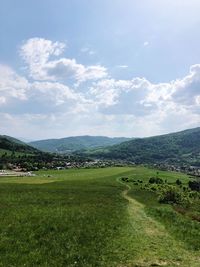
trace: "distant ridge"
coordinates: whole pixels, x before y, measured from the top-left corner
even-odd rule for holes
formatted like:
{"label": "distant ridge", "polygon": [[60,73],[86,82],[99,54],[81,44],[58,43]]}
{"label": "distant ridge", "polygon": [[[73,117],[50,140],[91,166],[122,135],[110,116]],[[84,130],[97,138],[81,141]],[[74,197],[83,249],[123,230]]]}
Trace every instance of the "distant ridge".
{"label": "distant ridge", "polygon": [[87,136],[81,136],[69,137],[58,139],[51,139],[35,141],[28,143],[30,145],[36,148],[46,152],[52,152],[63,153],[72,152],[80,150],[85,150],[93,148],[97,148],[109,146],[117,144],[130,140],[132,138],[118,137],[113,138],[102,136],[91,136],[85,135]]}

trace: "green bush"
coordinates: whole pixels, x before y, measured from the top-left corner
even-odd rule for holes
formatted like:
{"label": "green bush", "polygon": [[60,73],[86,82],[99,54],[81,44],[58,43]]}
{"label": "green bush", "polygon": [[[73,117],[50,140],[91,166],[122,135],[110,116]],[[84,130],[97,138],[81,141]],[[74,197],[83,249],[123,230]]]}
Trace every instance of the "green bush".
{"label": "green bush", "polygon": [[189,197],[188,194],[184,193],[181,189],[171,185],[166,185],[160,190],[159,195],[159,201],[160,203],[173,204],[177,204],[186,205],[190,203]]}
{"label": "green bush", "polygon": [[156,177],[152,177],[149,179],[149,183],[154,184],[152,183],[159,184],[163,184],[163,180],[160,178]]}
{"label": "green bush", "polygon": [[129,182],[129,178],[127,177],[123,177],[120,179],[124,182]]}
{"label": "green bush", "polygon": [[177,185],[182,185],[182,183],[180,179],[177,179],[176,182]]}
{"label": "green bush", "polygon": [[196,191],[200,191],[200,181],[189,181],[188,186],[189,184],[190,189]]}

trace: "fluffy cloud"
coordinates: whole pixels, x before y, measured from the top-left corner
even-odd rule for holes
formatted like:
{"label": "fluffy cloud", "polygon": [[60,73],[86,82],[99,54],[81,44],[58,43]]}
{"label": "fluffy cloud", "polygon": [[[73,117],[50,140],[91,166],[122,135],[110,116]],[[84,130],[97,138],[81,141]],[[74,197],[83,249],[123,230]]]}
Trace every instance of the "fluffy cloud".
{"label": "fluffy cloud", "polygon": [[33,38],[28,40],[22,45],[21,50],[21,54],[25,61],[30,64],[37,63],[45,64],[48,60],[50,56],[58,56],[63,53],[63,52],[65,48],[65,44],[60,42],[54,42],[54,43],[50,40],[46,40],[42,38]]}
{"label": "fluffy cloud", "polygon": [[60,112],[71,114],[76,114],[83,111],[86,111],[89,103],[82,94],[76,92],[67,86],[63,84],[55,82],[35,82],[31,84],[31,89],[28,95],[28,105],[32,107],[31,113],[37,113],[44,114],[48,115],[49,113],[53,114],[62,113]]}
{"label": "fluffy cloud", "polygon": [[189,111],[195,114],[199,114],[200,110],[200,64],[191,66],[189,74],[182,79],[177,80],[166,83],[162,83],[154,84],[144,78],[135,78],[131,80],[116,80],[112,79],[102,80],[96,83],[90,88],[90,92],[95,98],[101,112],[109,114],[132,114],[136,116],[144,116],[158,112],[160,115],[165,111],[167,115],[170,110],[176,112],[176,109],[189,112]]}
{"label": "fluffy cloud", "polygon": [[26,78],[22,77],[17,74],[9,67],[2,65],[0,65],[0,94],[1,92],[0,99],[0,103],[6,103],[7,99],[9,98],[13,98],[22,100],[26,100],[26,96],[27,92],[29,89],[29,84]]}
{"label": "fluffy cloud", "polygon": [[152,89],[152,85],[149,81],[144,78],[135,78],[131,80],[117,80],[112,79],[108,80],[104,80],[97,83],[90,89],[90,93],[95,96],[101,112],[108,114],[130,114],[140,116],[144,116],[145,114],[149,114],[150,111],[155,108],[155,102],[147,98],[150,93],[151,93]]}
{"label": "fluffy cloud", "polygon": [[[189,72],[185,77],[166,83],[153,83],[144,78],[137,77],[130,80],[119,80],[107,77],[107,70],[103,67],[99,65],[93,66],[85,66],[78,63],[75,59],[71,59],[60,57],[65,48],[65,43],[55,42],[43,39],[35,38],[25,42],[21,49],[21,54],[28,65],[29,74],[32,78],[23,77],[18,74],[8,66],[0,65],[0,111],[1,129],[18,129],[18,136],[22,136],[25,128],[28,136],[27,127],[30,131],[30,137],[34,130],[41,132],[40,137],[45,138],[46,131],[50,132],[48,137],[69,135],[86,134],[140,136],[145,136],[179,130],[186,128],[198,126],[200,122],[200,64],[191,66]],[[4,132],[13,136],[12,132],[4,131]],[[87,81],[84,85],[80,83]]]}
{"label": "fluffy cloud", "polygon": [[86,105],[89,103],[85,100],[84,96],[70,88],[66,85],[61,83],[55,82],[42,82],[40,81],[30,82],[24,77],[20,76],[16,73],[10,68],[6,66],[0,65],[0,111],[4,112],[8,112],[11,114],[21,114],[25,113],[36,114],[36,113],[47,114],[50,112],[56,112],[64,110],[72,113],[81,110],[81,106]]}
{"label": "fluffy cloud", "polygon": [[62,59],[47,62],[45,66],[44,65],[43,70],[46,74],[42,77],[45,79],[55,80],[60,79],[64,80],[69,79],[74,79],[79,83],[84,82],[88,80],[97,80],[103,78],[107,76],[107,72],[106,68],[99,65],[93,66],[89,66],[87,67],[81,64],[77,64],[76,60],[74,59],[60,58]]}
{"label": "fluffy cloud", "polygon": [[200,111],[200,101],[199,103],[200,97],[200,64],[198,64],[190,67],[190,73],[186,77],[181,80],[177,80],[174,84],[174,93],[172,94],[172,98],[174,102],[179,103],[184,106],[187,107],[195,108],[196,110]]}
{"label": "fluffy cloud", "polygon": [[48,103],[49,105],[53,105],[58,106],[63,104],[67,101],[71,100],[72,101],[77,101],[77,102],[81,101],[81,96],[75,93],[75,92],[65,85],[59,83],[47,82],[34,82],[31,86],[31,90],[29,94],[29,98],[34,99],[38,99],[36,100],[41,101],[44,103]]}
{"label": "fluffy cloud", "polygon": [[98,65],[86,66],[77,63],[75,59],[63,58],[56,59],[52,59],[52,57],[59,56],[63,53],[65,47],[65,43],[55,42],[39,38],[33,38],[25,42],[21,48],[21,52],[20,53],[27,64],[29,69],[30,75],[33,79],[38,80],[46,80],[53,81],[74,79],[79,83],[84,82],[88,80],[96,80],[107,77],[107,70],[105,67]]}

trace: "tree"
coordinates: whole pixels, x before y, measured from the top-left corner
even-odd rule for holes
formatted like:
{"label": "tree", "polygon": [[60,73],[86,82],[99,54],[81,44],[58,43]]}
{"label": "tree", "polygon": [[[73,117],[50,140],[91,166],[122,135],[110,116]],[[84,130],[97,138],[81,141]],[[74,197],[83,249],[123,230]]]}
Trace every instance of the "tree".
{"label": "tree", "polygon": [[152,183],[159,184],[163,184],[163,180],[160,178],[156,177],[152,177],[149,179],[149,183],[154,184]]}
{"label": "tree", "polygon": [[183,200],[183,193],[174,186],[170,185],[165,185],[160,192],[159,198],[159,202],[162,203],[170,204],[174,203],[177,204],[181,204]]}
{"label": "tree", "polygon": [[182,183],[180,179],[177,179],[176,182],[177,185],[182,185]]}
{"label": "tree", "polygon": [[189,184],[190,189],[196,191],[200,191],[200,181],[189,181],[188,186]]}

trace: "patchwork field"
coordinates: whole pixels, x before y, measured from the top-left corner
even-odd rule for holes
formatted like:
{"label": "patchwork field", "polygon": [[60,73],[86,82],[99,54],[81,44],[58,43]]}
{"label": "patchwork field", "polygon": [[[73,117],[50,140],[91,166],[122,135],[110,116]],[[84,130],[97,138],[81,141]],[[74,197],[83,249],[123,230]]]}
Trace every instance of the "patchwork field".
{"label": "patchwork field", "polygon": [[125,167],[90,169],[77,169],[61,171],[43,171],[37,172],[35,177],[0,177],[0,266],[47,266],[66,266],[103,267],[156,266],[186,266],[199,267],[200,257],[200,223],[176,212],[171,205],[159,204],[154,192],[142,190],[139,185],[131,183],[123,183],[120,178],[127,177],[131,179],[140,180],[144,183],[152,176],[158,176],[170,183],[174,183],[178,179],[182,180],[183,185],[188,183],[189,178],[185,175],[179,173],[165,172],[139,167],[131,168]]}

